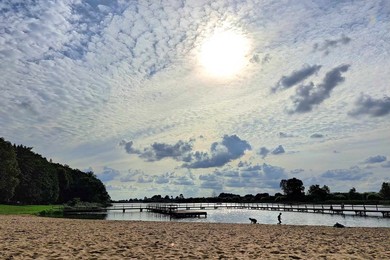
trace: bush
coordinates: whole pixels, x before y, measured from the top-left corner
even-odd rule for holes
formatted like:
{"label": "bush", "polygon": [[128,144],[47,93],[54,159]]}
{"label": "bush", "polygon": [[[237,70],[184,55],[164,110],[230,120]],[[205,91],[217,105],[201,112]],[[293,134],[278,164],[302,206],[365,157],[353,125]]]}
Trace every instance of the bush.
{"label": "bush", "polygon": [[382,196],[381,196],[377,193],[371,193],[369,194],[368,194],[366,198],[368,199],[366,200],[378,200],[376,201],[381,200],[383,199]]}
{"label": "bush", "polygon": [[80,198],[73,198],[73,199],[69,201],[66,203],[68,206],[72,206],[73,207],[81,204],[81,202]]}
{"label": "bush", "polygon": [[47,209],[49,210],[44,210],[38,213],[39,216],[52,217],[59,217],[63,216],[63,209]]}
{"label": "bush", "polygon": [[330,199],[333,200],[345,200],[348,198],[344,195],[340,194],[338,194],[330,196]]}
{"label": "bush", "polygon": [[285,197],[287,196],[278,196],[275,198],[275,202],[285,202],[287,198]]}

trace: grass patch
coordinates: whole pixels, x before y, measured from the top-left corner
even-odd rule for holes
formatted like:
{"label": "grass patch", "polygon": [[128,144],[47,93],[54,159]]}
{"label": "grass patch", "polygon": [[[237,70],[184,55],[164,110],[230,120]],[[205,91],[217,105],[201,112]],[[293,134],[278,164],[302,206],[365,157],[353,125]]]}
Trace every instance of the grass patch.
{"label": "grass patch", "polygon": [[21,215],[25,214],[32,215],[38,215],[42,212],[53,212],[61,211],[62,213],[62,206],[56,205],[6,205],[0,204],[0,214],[5,215]]}

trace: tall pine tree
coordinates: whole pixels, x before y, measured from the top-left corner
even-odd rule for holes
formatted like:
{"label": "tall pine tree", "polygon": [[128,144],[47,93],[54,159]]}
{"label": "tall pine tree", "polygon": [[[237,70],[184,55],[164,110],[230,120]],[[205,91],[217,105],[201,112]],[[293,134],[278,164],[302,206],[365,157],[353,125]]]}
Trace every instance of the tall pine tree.
{"label": "tall pine tree", "polygon": [[2,138],[0,138],[0,202],[9,202],[14,195],[15,189],[19,182],[20,168],[19,170],[16,154],[12,145],[12,144],[6,141]]}

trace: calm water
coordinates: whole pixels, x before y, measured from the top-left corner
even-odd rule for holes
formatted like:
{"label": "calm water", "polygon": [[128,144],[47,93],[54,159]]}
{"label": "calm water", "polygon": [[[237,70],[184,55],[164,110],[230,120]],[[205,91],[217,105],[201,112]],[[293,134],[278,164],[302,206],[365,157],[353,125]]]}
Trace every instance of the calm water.
{"label": "calm water", "polygon": [[[273,211],[252,209],[229,209],[220,207],[219,209],[201,210],[207,212],[207,218],[196,218],[172,219],[166,215],[144,211],[142,213],[138,210],[128,210],[124,213],[121,211],[109,211],[104,215],[100,215],[100,218],[108,220],[130,220],[153,221],[164,221],[187,222],[201,222],[224,223],[239,223],[250,224],[249,217],[257,219],[258,223],[263,224],[277,224],[277,216],[280,211]],[[390,228],[390,218],[383,218],[382,215],[364,217],[351,215],[339,215],[312,213],[291,212],[287,211],[282,211],[282,224],[291,225],[311,225],[332,226],[337,222],[349,227],[386,227]],[[117,204],[113,206],[122,206],[122,204]]]}

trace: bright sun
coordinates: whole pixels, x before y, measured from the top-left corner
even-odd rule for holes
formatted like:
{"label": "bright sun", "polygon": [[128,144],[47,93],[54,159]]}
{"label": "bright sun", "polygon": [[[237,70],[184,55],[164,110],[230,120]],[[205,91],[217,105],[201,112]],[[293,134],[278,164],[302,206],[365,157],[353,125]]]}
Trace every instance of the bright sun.
{"label": "bright sun", "polygon": [[206,39],[202,46],[199,59],[201,64],[208,74],[215,77],[228,77],[233,76],[239,72],[245,65],[247,61],[246,56],[249,50],[249,41],[246,37],[239,33],[230,31],[223,31],[214,34],[210,38]]}

